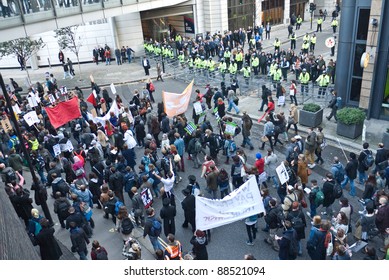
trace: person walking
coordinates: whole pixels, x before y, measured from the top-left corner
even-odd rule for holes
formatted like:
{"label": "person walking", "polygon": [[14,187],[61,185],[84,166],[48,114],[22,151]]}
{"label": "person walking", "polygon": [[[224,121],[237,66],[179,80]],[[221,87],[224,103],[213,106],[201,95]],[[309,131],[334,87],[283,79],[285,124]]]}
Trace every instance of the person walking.
{"label": "person walking", "polygon": [[200,230],[196,230],[190,241],[190,242],[193,246],[192,251],[193,252],[195,256],[194,260],[208,260],[208,254],[207,252],[206,245],[208,245],[208,241],[205,232]]}
{"label": "person walking", "polygon": [[269,22],[268,21],[265,27],[265,35],[266,39],[270,40],[271,26]]}
{"label": "person walking", "polygon": [[315,161],[316,164],[319,164],[320,162],[321,166],[324,162],[324,161],[321,154],[322,154],[323,149],[326,147],[326,141],[323,133],[323,129],[322,127],[318,127],[317,129],[316,136],[316,145],[315,154],[317,157],[317,159]]}
{"label": "person walking", "polygon": [[266,116],[266,122],[264,126],[263,135],[261,139],[262,139],[262,144],[260,148],[258,149],[263,150],[265,150],[264,149],[266,142],[269,142],[270,147],[273,151],[273,144],[272,137],[274,133],[274,125],[271,121],[270,116]]}
{"label": "person walking", "polygon": [[71,58],[67,58],[67,62],[69,69],[70,74],[73,76],[75,76],[74,68],[73,66],[73,62],[69,59]]}
{"label": "person walking", "polygon": [[325,206],[325,212],[321,212],[322,215],[327,215],[328,217],[332,217],[333,211],[332,206],[335,200],[334,193],[335,182],[332,173],[328,172],[327,171],[325,181],[323,185],[323,189],[322,190],[324,195],[323,206],[324,208]]}
{"label": "person walking", "polygon": [[151,67],[150,68],[150,64],[149,60],[145,57],[144,56],[142,63],[143,69],[144,67],[145,75],[148,76],[150,75],[149,70]]}
{"label": "person walking", "polygon": [[333,28],[333,32],[335,35],[337,27],[338,26],[338,22],[336,18],[333,18],[331,24],[332,30]]}
{"label": "person walking", "polygon": [[181,243],[177,240],[175,238],[174,234],[169,233],[167,237],[167,245],[165,250],[164,251],[164,259],[167,260],[182,260],[182,247]]}
{"label": "person walking", "polygon": [[80,260],[87,260],[87,256],[88,252],[87,246],[90,242],[85,232],[82,228],[77,226],[76,222],[71,222],[69,223],[70,229],[70,237],[72,245],[71,250],[73,252],[77,252],[80,258]]}
{"label": "person walking", "polygon": [[156,79],[157,81],[162,80],[160,81],[164,82],[163,77],[162,79],[163,69],[160,63],[161,62],[157,62],[157,67],[156,65],[157,69],[157,79]]}
{"label": "person walking", "polygon": [[296,96],[297,92],[297,89],[296,82],[297,81],[293,80],[292,79],[291,84],[289,88],[290,92],[290,100],[292,105],[294,103],[297,107],[298,105]]}
{"label": "person walking", "polygon": [[326,116],[326,119],[330,121],[333,116],[335,119],[335,123],[337,123],[337,119],[338,101],[337,92],[334,90],[332,90],[332,96],[328,106],[328,108],[331,108],[331,112],[329,116]]}
{"label": "person walking", "polygon": [[250,131],[252,127],[253,123],[251,118],[247,113],[246,111],[243,112],[242,121],[242,132],[243,142],[241,145],[241,147],[245,148],[246,144],[250,147],[250,150],[254,150],[254,148],[249,137],[251,135]]}
{"label": "person walking", "polygon": [[175,234],[175,223],[176,209],[175,205],[171,205],[171,199],[167,197],[163,199],[163,206],[160,211],[160,216],[163,221],[164,234],[167,236],[170,234]]}
{"label": "person walking", "polygon": [[256,214],[251,216],[250,216],[245,219],[245,223],[248,236],[248,240],[246,241],[246,245],[251,246],[255,245],[254,244],[254,240],[256,239],[257,228],[256,227],[258,218],[258,214]]}
{"label": "person walking", "polygon": [[234,90],[230,90],[229,89],[227,98],[228,102],[228,105],[227,112],[230,112],[233,107],[236,112],[237,115],[238,113],[239,115],[240,111],[238,107],[235,102],[236,102],[237,96]]}
{"label": "person walking", "polygon": [[367,174],[366,173],[373,164],[374,163],[374,159],[372,159],[372,151],[368,149],[369,147],[369,143],[365,142],[364,144],[363,142],[363,149],[360,153],[358,157],[358,175],[359,183],[363,185],[365,182],[367,178]]}
{"label": "person walking", "polygon": [[49,222],[46,218],[42,218],[40,222],[40,224],[42,228],[40,232],[35,236],[36,245],[39,245],[41,258],[43,260],[59,260],[59,259],[63,254],[61,249],[55,237],[54,238],[54,233],[55,231],[53,227],[50,227]]}
{"label": "person walking", "polygon": [[187,188],[183,190],[182,191],[182,192],[185,197],[183,201],[181,202],[182,208],[184,211],[184,216],[185,220],[183,224],[182,225],[183,229],[188,227],[188,223],[190,223],[192,228],[192,232],[195,232],[196,228],[195,223],[195,198]]}
{"label": "person walking", "polygon": [[322,32],[322,28],[323,18],[321,17],[320,16],[317,20],[317,28],[316,32],[319,32],[319,29],[321,33]]}
{"label": "person walking", "polygon": [[305,144],[304,155],[306,158],[308,165],[309,168],[313,169],[316,165],[314,162],[314,154],[316,147],[316,133],[314,132],[314,128],[310,127],[307,131],[308,134],[305,140]]}
{"label": "person walking", "polygon": [[150,241],[155,251],[160,250],[164,250],[164,249],[159,241],[159,236],[161,232],[162,226],[161,221],[155,217],[155,211],[153,207],[149,207],[146,211],[147,216],[144,228],[143,239],[147,236],[149,236]]}

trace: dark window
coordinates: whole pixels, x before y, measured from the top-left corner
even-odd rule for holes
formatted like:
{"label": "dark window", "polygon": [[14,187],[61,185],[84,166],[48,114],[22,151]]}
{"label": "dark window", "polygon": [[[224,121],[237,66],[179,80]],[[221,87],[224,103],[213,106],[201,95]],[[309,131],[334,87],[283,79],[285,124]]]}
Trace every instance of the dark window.
{"label": "dark window", "polygon": [[369,25],[370,9],[360,9],[359,12],[358,23],[357,36],[357,40],[367,40],[368,28]]}
{"label": "dark window", "polygon": [[362,77],[363,73],[363,69],[360,65],[360,61],[363,53],[364,53],[366,49],[366,45],[364,44],[356,44],[355,46],[354,59],[353,72],[352,76]]}
{"label": "dark window", "polygon": [[362,78],[357,77],[353,77],[352,80],[351,86],[350,101],[352,101],[359,102],[360,98],[361,90]]}

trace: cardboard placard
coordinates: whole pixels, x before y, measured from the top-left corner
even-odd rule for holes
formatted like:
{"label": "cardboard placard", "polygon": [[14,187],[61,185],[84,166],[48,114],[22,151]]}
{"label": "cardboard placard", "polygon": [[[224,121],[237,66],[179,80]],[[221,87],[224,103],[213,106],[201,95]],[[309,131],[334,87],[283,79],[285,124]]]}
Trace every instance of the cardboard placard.
{"label": "cardboard placard", "polygon": [[39,123],[40,121],[35,111],[31,111],[27,113],[23,116],[23,117],[27,124],[30,126],[34,125],[35,123]]}
{"label": "cardboard placard", "polygon": [[193,103],[193,108],[195,109],[195,113],[196,115],[200,115],[203,111],[201,104],[198,100],[197,102]]}
{"label": "cardboard placard", "polygon": [[228,122],[226,123],[225,132],[223,133],[231,135],[235,135],[235,131],[237,126],[236,124],[231,122]]}
{"label": "cardboard placard", "polygon": [[4,131],[7,132],[12,131],[13,129],[13,128],[8,118],[3,119],[1,121],[1,125]]}

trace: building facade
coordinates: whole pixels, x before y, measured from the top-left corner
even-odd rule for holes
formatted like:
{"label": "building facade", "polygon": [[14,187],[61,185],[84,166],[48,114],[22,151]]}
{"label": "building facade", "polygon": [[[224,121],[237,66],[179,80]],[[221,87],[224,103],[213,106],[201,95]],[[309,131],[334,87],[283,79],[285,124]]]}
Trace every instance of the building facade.
{"label": "building facade", "polygon": [[338,47],[337,65],[341,66],[336,68],[336,88],[343,99],[346,105],[359,107],[365,109],[369,118],[385,119],[389,120],[389,29],[384,27],[389,27],[389,2],[382,0],[343,0],[341,7],[341,17]]}

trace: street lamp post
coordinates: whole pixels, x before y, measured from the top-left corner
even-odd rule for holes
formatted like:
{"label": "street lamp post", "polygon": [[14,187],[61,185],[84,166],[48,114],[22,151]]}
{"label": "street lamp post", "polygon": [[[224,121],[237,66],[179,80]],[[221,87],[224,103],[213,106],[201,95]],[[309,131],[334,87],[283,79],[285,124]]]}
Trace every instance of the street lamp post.
{"label": "street lamp post", "polygon": [[53,221],[49,210],[46,202],[47,196],[42,190],[44,188],[37,177],[33,166],[31,160],[30,155],[26,147],[23,142],[23,138],[21,134],[20,129],[15,116],[8,93],[6,89],[4,81],[1,72],[0,74],[0,85],[7,103],[7,107],[9,111],[11,120],[14,124],[14,127],[16,131],[17,136],[20,140],[21,144],[21,148],[25,157],[32,176],[33,182],[31,189],[35,191],[35,198],[39,199],[39,202],[41,206],[45,216],[49,221],[51,225],[53,225]]}

